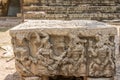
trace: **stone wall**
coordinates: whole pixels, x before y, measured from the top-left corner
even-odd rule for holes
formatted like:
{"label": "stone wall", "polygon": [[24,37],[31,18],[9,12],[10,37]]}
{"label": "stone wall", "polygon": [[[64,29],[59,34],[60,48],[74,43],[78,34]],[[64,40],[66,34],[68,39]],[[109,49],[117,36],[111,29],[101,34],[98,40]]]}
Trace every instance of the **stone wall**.
{"label": "stone wall", "polygon": [[36,19],[69,19],[67,20],[72,19],[83,19],[102,20],[106,20],[119,19],[120,17],[120,0],[47,0],[49,1],[45,0],[24,0],[23,7],[25,15],[24,14],[25,18]]}

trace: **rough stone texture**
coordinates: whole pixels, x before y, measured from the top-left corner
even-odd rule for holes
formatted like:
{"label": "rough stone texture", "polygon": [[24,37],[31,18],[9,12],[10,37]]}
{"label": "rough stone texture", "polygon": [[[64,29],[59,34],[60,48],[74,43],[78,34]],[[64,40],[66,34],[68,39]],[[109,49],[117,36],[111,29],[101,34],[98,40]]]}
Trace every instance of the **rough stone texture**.
{"label": "rough stone texture", "polygon": [[50,75],[51,76],[56,75],[67,76],[71,76],[78,77],[82,76],[99,77],[114,77],[115,73],[115,36],[117,33],[117,29],[111,26],[100,22],[94,21],[74,20],[70,21],[50,20],[31,20],[19,25],[11,30],[10,33],[12,37],[12,42],[14,50],[15,58],[16,59],[15,63],[17,70],[22,77],[33,77],[37,75],[38,76],[43,80],[48,80]]}
{"label": "rough stone texture", "polygon": [[116,76],[115,75],[114,80],[119,80],[120,79],[120,75]]}
{"label": "rough stone texture", "polygon": [[71,20],[76,19],[74,20],[79,19],[85,19],[89,20],[87,19],[98,20],[104,20],[119,19],[120,17],[120,4],[119,0],[47,0],[49,1],[45,0],[24,0],[23,3],[23,9],[25,18],[32,19],[60,19],[58,20],[69,19]]}
{"label": "rough stone texture", "polygon": [[88,78],[88,80],[114,80],[111,78]]}
{"label": "rough stone texture", "polygon": [[117,41],[118,47],[118,51],[116,53],[116,62],[115,60],[116,66],[116,73],[115,80],[119,80],[120,78],[120,31],[119,27],[120,29],[119,25],[117,28],[118,32],[117,35],[118,37]]}
{"label": "rough stone texture", "polygon": [[27,78],[23,78],[26,80],[42,80],[38,77],[25,77]]}
{"label": "rough stone texture", "polygon": [[[118,0],[20,0],[24,2],[23,3],[23,6],[21,8],[24,14],[25,19],[48,19],[57,20],[55,19],[64,20],[82,19],[97,20],[110,20],[119,19],[120,17],[120,1]],[[23,17],[22,12],[20,12],[20,8],[18,6],[22,5],[22,4],[18,4],[15,2],[18,0],[12,0],[11,4],[12,3],[14,3],[18,5],[12,6],[9,6],[11,0],[0,0],[0,16],[12,16]]]}

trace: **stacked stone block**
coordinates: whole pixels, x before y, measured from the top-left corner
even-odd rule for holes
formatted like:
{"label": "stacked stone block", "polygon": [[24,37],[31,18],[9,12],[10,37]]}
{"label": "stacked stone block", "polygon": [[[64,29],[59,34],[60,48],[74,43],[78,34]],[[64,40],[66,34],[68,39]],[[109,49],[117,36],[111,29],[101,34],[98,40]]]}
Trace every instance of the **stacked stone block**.
{"label": "stacked stone block", "polygon": [[51,0],[47,1],[41,0],[42,1],[38,0],[33,0],[35,1],[29,0],[24,0],[23,6],[24,14],[25,18],[36,19],[71,19],[69,20],[74,19],[85,19],[100,20],[104,20],[119,19],[120,17],[120,1],[118,0]]}

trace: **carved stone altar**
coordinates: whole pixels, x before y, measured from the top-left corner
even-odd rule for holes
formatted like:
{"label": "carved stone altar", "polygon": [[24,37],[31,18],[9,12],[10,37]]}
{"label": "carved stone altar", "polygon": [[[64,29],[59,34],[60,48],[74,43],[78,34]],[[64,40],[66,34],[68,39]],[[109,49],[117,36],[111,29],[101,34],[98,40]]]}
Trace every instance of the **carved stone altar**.
{"label": "carved stone altar", "polygon": [[[12,42],[14,50],[15,58],[15,62],[16,68],[19,73],[23,79],[24,80],[57,80],[49,78],[52,77],[58,76],[73,77],[68,80],[82,80],[78,78],[83,77],[85,78],[81,79],[84,80],[88,78],[86,77],[98,77],[113,78],[115,73],[115,61],[114,63],[115,57],[115,41],[114,43],[116,33],[116,29],[112,27],[109,25],[95,21],[74,20],[70,21],[50,20],[31,20],[21,24],[14,28],[10,30],[10,33],[12,37]],[[76,79],[71,79],[74,77],[76,77]],[[111,79],[106,79],[109,80]]]}

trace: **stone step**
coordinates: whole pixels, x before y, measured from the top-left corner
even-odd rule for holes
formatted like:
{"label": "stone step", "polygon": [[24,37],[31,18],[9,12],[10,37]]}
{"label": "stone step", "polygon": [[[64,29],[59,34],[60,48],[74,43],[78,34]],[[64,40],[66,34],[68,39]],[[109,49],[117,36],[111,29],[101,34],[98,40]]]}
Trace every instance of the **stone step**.
{"label": "stone step", "polygon": [[103,19],[101,20],[106,19],[104,20],[113,19],[119,19],[120,18],[120,14],[118,13],[88,13],[74,14],[67,14],[69,15],[65,14],[47,14],[40,12],[41,13],[36,12],[38,13],[25,13],[24,15],[25,19],[69,19],[73,20],[76,19],[87,19],[92,20],[90,19],[95,20],[99,20]]}
{"label": "stone step", "polygon": [[32,5],[36,5],[39,4],[39,1],[37,0],[23,0],[23,5],[30,5],[28,6]]}
{"label": "stone step", "polygon": [[52,6],[48,7],[50,6],[24,6],[23,8],[25,12],[30,11],[43,11],[47,13],[52,13],[50,14],[55,13],[57,14],[62,13],[66,13],[67,12],[71,14],[74,13],[89,12],[115,12],[119,11],[120,7],[120,6],[89,6],[85,5],[83,6],[79,6],[69,7],[55,6],[57,7]]}
{"label": "stone step", "polygon": [[42,4],[51,5],[62,5],[60,6],[65,5],[70,5],[83,4],[91,4],[104,5],[114,5],[117,0],[116,1],[114,0],[78,0],[80,1],[76,0],[69,0],[71,1],[67,0],[61,0],[57,1],[53,0],[47,0],[49,1],[45,0],[40,0],[42,1],[36,0],[24,0],[24,4],[22,5],[30,5],[28,6],[33,5],[44,5]]}

